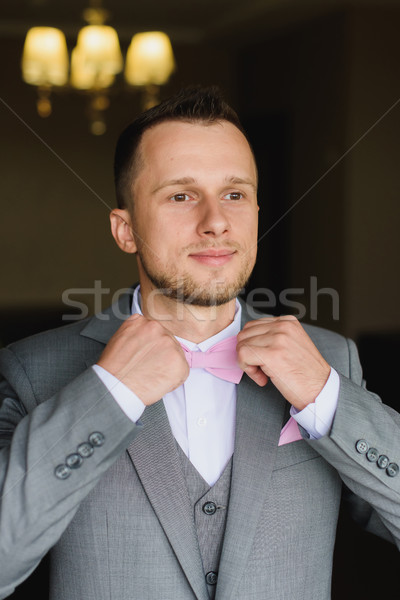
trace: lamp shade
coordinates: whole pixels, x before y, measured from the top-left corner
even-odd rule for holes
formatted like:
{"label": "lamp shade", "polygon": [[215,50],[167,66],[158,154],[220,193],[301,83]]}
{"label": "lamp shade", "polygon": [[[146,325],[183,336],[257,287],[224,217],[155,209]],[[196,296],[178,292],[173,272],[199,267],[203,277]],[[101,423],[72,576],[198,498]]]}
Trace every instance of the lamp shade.
{"label": "lamp shade", "polygon": [[154,84],[161,85],[167,82],[175,67],[174,57],[171,44],[168,36],[162,32],[148,32],[137,34],[133,37],[126,56],[125,73],[125,78],[128,83],[132,85],[141,86]]}
{"label": "lamp shade", "polygon": [[66,42],[64,34],[59,29],[48,27],[33,27],[28,32],[25,41],[22,60],[22,70],[23,78],[27,83],[40,86],[47,85],[53,85],[60,86],[66,84],[68,77],[68,56]]}
{"label": "lamp shade", "polygon": [[123,61],[117,33],[112,27],[103,25],[88,25],[80,30],[77,41],[77,47],[79,50],[79,60],[83,63],[85,68],[100,73],[112,74],[113,75],[121,71],[123,67]]}
{"label": "lamp shade", "polygon": [[112,85],[116,76],[103,70],[100,71],[94,68],[89,62],[85,60],[85,56],[77,45],[72,51],[71,58],[71,72],[70,83],[74,88],[84,90],[89,90],[106,88]]}

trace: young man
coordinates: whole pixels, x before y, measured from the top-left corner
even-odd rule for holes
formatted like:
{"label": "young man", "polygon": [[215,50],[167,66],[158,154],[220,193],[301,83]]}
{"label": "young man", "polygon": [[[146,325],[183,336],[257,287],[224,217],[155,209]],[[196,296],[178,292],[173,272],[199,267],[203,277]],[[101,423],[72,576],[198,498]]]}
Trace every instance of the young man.
{"label": "young man", "polygon": [[58,600],[85,598],[129,600],[250,599],[271,600],[329,599],[333,548],[343,480],[350,491],[355,509],[370,529],[398,543],[400,537],[399,416],[364,389],[355,344],[331,332],[301,325],[292,317],[250,319],[245,305],[236,299],[255,265],[257,238],[257,173],[253,154],[235,113],[214,90],[189,89],[142,115],[119,137],[115,165],[118,208],[111,212],[112,233],[121,250],[137,255],[140,284],[102,315],[13,344],[1,352],[1,435],[0,598],[6,597],[35,567],[51,548],[50,598]]}

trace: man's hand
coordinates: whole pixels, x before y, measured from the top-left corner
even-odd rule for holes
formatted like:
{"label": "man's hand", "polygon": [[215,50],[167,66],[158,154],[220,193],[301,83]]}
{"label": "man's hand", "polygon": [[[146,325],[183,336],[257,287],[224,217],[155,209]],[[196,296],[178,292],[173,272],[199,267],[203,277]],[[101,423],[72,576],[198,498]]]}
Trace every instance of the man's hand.
{"label": "man's hand", "polygon": [[237,350],[239,366],[259,385],[264,386],[269,378],[282,394],[296,409],[301,410],[307,405],[314,401],[323,388],[330,374],[330,366],[321,355],[296,318],[290,315],[281,317],[270,317],[248,322],[238,336]]}
{"label": "man's hand", "polygon": [[100,357],[98,364],[120,380],[136,394],[145,405],[150,405],[161,399],[163,395],[179,387],[187,378],[189,374],[189,367],[182,348],[172,334],[156,321],[150,320],[136,313],[126,320],[110,340]]}

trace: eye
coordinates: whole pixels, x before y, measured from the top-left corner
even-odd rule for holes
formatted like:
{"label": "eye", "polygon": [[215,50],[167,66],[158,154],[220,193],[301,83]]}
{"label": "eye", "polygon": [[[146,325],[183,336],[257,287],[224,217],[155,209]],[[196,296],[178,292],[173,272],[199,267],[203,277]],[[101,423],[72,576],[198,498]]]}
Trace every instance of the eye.
{"label": "eye", "polygon": [[224,198],[225,199],[237,201],[237,200],[241,200],[243,197],[243,193],[236,191],[235,192],[231,192],[225,195]]}
{"label": "eye", "polygon": [[191,197],[187,194],[183,193],[178,193],[174,195],[169,198],[174,202],[184,202],[186,201]]}

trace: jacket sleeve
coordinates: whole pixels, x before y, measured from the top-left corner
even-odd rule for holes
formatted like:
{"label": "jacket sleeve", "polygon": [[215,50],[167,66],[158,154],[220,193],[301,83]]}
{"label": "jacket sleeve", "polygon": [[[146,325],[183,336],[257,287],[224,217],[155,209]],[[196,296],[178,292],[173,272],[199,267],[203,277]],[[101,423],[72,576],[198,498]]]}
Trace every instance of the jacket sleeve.
{"label": "jacket sleeve", "polygon": [[141,423],[135,424],[128,419],[92,369],[88,369],[48,400],[38,404],[22,364],[11,350],[3,348],[0,352],[0,598],[6,598],[35,568],[46,553],[58,540],[74,516],[81,502],[95,486],[105,472],[117,459],[141,428]]}
{"label": "jacket sleeve", "polygon": [[400,414],[382,403],[379,397],[366,390],[356,347],[352,341],[348,339],[349,357],[349,378],[340,374],[340,389],[337,409],[330,433],[318,440],[307,440],[309,444],[329,462],[338,472],[347,488],[346,499],[354,516],[365,529],[392,541],[400,548]]}

